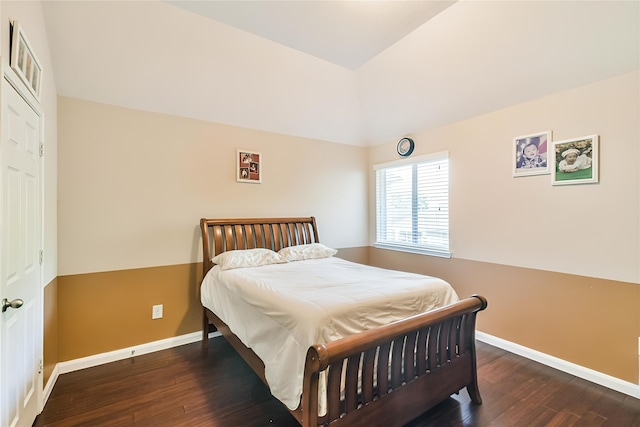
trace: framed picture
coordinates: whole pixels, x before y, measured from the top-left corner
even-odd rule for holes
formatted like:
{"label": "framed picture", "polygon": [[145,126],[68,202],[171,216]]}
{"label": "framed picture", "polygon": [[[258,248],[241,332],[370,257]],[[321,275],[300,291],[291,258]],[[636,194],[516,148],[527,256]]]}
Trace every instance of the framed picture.
{"label": "framed picture", "polygon": [[39,61],[35,55],[21,27],[17,21],[12,21],[11,28],[10,67],[14,70],[23,81],[29,90],[38,100],[40,99],[42,76],[42,68]]}
{"label": "framed picture", "polygon": [[236,169],[236,178],[237,182],[254,183],[261,183],[262,171],[262,154],[246,150],[237,150],[236,161],[237,168]]}
{"label": "framed picture", "polygon": [[548,147],[551,140],[551,131],[547,131],[513,138],[513,177],[533,175],[546,174],[550,173],[548,154]]}
{"label": "framed picture", "polygon": [[598,155],[599,135],[591,135],[568,140],[553,142],[552,147],[553,158],[552,179],[552,185],[560,185],[598,183]]}

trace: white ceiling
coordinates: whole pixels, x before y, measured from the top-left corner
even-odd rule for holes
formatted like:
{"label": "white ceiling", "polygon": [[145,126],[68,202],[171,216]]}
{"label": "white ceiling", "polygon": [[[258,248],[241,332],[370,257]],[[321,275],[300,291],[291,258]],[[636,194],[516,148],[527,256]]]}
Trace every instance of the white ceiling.
{"label": "white ceiling", "polygon": [[431,1],[66,1],[49,0],[42,3],[58,93],[65,96],[297,136],[356,145],[372,145],[387,142],[412,133],[481,114],[640,68],[640,1],[465,1],[453,2]]}
{"label": "white ceiling", "polygon": [[249,32],[281,44],[353,70],[357,68],[399,40],[454,3],[456,1],[332,1],[275,1],[190,1],[166,1],[175,6]]}

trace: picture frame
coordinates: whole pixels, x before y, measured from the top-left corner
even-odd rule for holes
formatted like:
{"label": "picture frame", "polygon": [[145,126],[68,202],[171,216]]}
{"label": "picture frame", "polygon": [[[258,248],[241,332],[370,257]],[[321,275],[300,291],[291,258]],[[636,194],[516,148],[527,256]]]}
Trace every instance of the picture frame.
{"label": "picture frame", "polygon": [[261,153],[249,150],[242,150],[238,149],[236,157],[236,178],[237,182],[248,183],[262,183],[262,174],[263,158]]}
{"label": "picture frame", "polygon": [[25,84],[29,90],[36,98],[39,102],[41,93],[42,79],[42,67],[40,62],[34,52],[19,22],[13,21],[10,26],[11,35],[10,40],[10,66]]}
{"label": "picture frame", "polygon": [[559,141],[554,141],[552,145],[553,162],[552,173],[552,185],[561,185],[584,184],[595,183],[599,182],[599,134]]}
{"label": "picture frame", "polygon": [[545,131],[532,134],[515,137],[512,144],[513,154],[513,177],[547,174],[550,174],[549,157],[549,145],[551,142],[551,131]]}

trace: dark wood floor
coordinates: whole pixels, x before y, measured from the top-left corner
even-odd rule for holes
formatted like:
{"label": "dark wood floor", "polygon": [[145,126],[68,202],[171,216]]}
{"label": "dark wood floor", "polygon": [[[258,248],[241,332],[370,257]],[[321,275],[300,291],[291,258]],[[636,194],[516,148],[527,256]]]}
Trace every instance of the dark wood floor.
{"label": "dark wood floor", "polygon": [[[211,338],[209,352],[204,355],[196,343],[61,375],[56,384],[43,412],[36,421],[35,426],[187,426],[231,427],[236,426],[269,426],[286,427],[298,425],[278,400],[273,398],[265,386],[223,338]],[[409,424],[410,427],[449,426],[607,426],[615,427],[640,426],[640,401],[636,399],[555,370],[483,343],[478,343],[479,386],[483,399],[483,405],[473,405],[465,391],[450,398]]]}

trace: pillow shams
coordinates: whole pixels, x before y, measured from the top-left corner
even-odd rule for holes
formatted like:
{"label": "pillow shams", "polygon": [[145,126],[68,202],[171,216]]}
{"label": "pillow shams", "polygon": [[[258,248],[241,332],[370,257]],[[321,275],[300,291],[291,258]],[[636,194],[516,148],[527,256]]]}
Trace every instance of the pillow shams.
{"label": "pillow shams", "polygon": [[282,248],[278,253],[284,260],[289,262],[301,260],[312,259],[327,258],[336,254],[337,250],[328,247],[320,243],[313,243],[311,244],[299,245]]}
{"label": "pillow shams", "polygon": [[221,270],[225,270],[239,268],[251,267],[288,262],[277,253],[269,249],[259,248],[253,248],[255,249],[237,250],[233,250],[224,252],[212,258],[212,262],[220,266]]}

